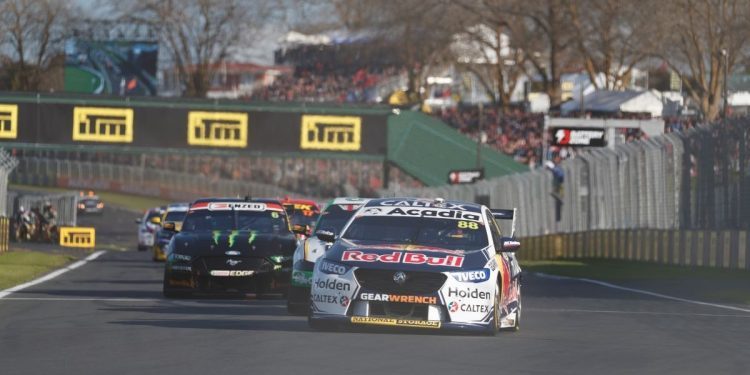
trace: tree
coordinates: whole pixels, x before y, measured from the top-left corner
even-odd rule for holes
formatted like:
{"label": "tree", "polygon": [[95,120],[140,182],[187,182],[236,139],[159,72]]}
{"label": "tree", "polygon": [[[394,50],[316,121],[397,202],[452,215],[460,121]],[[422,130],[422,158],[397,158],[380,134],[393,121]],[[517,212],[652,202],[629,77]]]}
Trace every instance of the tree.
{"label": "tree", "polygon": [[555,106],[561,103],[561,77],[563,68],[569,62],[567,53],[574,39],[574,35],[564,10],[564,0],[460,0],[461,6],[484,20],[489,24],[512,26],[511,39],[511,45],[524,52],[523,59],[528,66],[527,73],[540,77],[545,91],[549,97],[551,105]]}
{"label": "tree", "polygon": [[405,65],[408,78],[408,90],[413,94],[419,96],[421,87],[425,80],[425,75],[429,67],[442,62],[446,56],[453,34],[460,30],[455,18],[454,7],[448,2],[437,0],[401,0],[396,2],[387,0],[333,0],[334,7],[345,28],[351,32],[369,33],[371,37],[371,45],[386,50]]}
{"label": "tree", "polygon": [[627,87],[629,78],[634,68],[648,56],[648,52],[653,50],[654,36],[664,31],[651,15],[656,12],[661,3],[647,1],[639,2],[615,0],[565,0],[565,6],[574,34],[574,48],[579,55],[584,68],[595,88],[612,90]]}
{"label": "tree", "polygon": [[495,23],[493,28],[482,23],[467,27],[464,31],[456,35],[452,49],[459,67],[471,72],[477,78],[493,105],[498,107],[505,111],[510,104],[512,94],[515,90],[520,77],[526,72],[524,51],[512,45],[513,28],[509,21]]}
{"label": "tree", "polygon": [[250,48],[255,41],[253,37],[257,32],[274,14],[273,0],[257,0],[252,1],[234,0],[138,0],[120,7],[123,11],[124,17],[149,24],[157,32],[163,47],[167,52],[183,88],[183,95],[191,97],[205,97],[210,87],[211,80],[223,62],[230,58],[237,49]]}
{"label": "tree", "polygon": [[62,42],[65,36],[65,30],[72,14],[71,7],[68,2],[53,0],[6,0],[0,4],[0,32],[3,49],[9,53],[5,58],[4,67],[4,74],[10,90],[39,91],[47,74],[62,63],[62,59],[56,57],[60,55]]}
{"label": "tree", "polygon": [[697,103],[705,118],[710,121],[714,120],[719,116],[722,99],[723,70],[725,66],[729,71],[746,55],[750,33],[750,25],[747,21],[750,16],[750,2],[743,0],[666,0],[661,2],[660,20],[665,30],[662,40],[663,44],[659,54],[681,77],[684,86],[693,100]]}

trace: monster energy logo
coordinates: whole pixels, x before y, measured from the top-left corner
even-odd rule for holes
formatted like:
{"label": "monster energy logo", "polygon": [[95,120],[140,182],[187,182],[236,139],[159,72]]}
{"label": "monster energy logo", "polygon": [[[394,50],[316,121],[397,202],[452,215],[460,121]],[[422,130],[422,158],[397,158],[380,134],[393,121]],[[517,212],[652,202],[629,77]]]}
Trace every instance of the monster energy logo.
{"label": "monster energy logo", "polygon": [[239,232],[235,230],[231,232],[228,238],[229,248],[230,246],[230,248],[234,246],[235,240],[239,233]]}
{"label": "monster energy logo", "polygon": [[[227,239],[227,243],[230,248],[234,246],[240,233],[241,232],[237,230],[233,230],[228,234]],[[222,231],[212,231],[212,238],[215,245],[219,245],[222,235]],[[248,244],[252,244],[255,239],[257,235],[257,231],[252,231],[248,238]]]}

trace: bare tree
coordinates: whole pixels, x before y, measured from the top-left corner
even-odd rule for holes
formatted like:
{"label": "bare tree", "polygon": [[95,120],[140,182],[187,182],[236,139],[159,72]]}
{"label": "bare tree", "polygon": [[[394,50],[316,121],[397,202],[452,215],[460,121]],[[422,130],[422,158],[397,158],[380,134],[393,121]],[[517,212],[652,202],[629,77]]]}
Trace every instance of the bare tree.
{"label": "bare tree", "polygon": [[127,18],[150,24],[158,34],[162,45],[167,51],[183,87],[183,95],[193,97],[205,97],[210,87],[211,80],[223,62],[230,58],[235,50],[241,48],[250,48],[255,41],[251,38],[274,14],[273,1],[259,0],[250,1],[236,0],[139,0],[120,7]]}
{"label": "bare tree", "polygon": [[565,0],[565,6],[575,38],[575,51],[579,53],[583,66],[595,88],[600,89],[620,89],[627,86],[627,80],[638,63],[642,62],[654,48],[654,36],[665,31],[652,15],[661,3],[648,1],[594,0]]}
{"label": "bare tree", "polygon": [[509,107],[512,94],[515,90],[521,76],[526,72],[524,51],[512,45],[511,37],[513,30],[512,24],[508,21],[496,24],[491,27],[483,23],[467,27],[462,33],[457,34],[452,48],[459,67],[471,72],[478,80],[493,105],[498,107],[505,111]]}
{"label": "bare tree", "polygon": [[746,56],[750,31],[750,2],[743,0],[666,0],[661,2],[660,22],[664,24],[663,46],[659,53],[680,76],[690,96],[699,106],[706,119],[710,121],[718,117],[722,100],[723,68],[730,70]]}
{"label": "bare tree", "polygon": [[460,0],[462,7],[480,17],[490,24],[512,26],[511,44],[516,48],[524,52],[524,60],[529,67],[527,71],[529,75],[537,76],[541,79],[544,90],[548,95],[552,106],[560,104],[562,92],[561,87],[561,76],[564,68],[569,62],[568,52],[574,40],[574,35],[564,10],[564,0]]}
{"label": "bare tree", "polygon": [[4,64],[5,75],[10,90],[35,91],[39,90],[47,73],[62,63],[62,59],[56,58],[61,52],[61,43],[65,35],[65,27],[70,19],[71,7],[68,2],[56,0],[7,0],[0,3],[0,39],[4,50],[8,51]]}
{"label": "bare tree", "polygon": [[387,48],[394,57],[404,63],[407,69],[409,92],[420,96],[420,88],[424,82],[429,67],[444,61],[453,34],[459,30],[451,4],[440,0],[402,0],[398,1],[380,0],[333,0],[337,14],[348,31],[369,33],[373,39],[373,43]]}

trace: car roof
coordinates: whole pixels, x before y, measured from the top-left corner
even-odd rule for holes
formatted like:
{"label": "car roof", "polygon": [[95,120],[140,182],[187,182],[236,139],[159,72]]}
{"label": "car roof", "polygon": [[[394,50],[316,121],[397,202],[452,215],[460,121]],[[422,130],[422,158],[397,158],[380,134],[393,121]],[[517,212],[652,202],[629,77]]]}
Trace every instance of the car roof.
{"label": "car roof", "polygon": [[329,202],[329,204],[339,205],[344,204],[349,204],[362,205],[367,203],[371,199],[367,198],[347,197],[338,197]]}
{"label": "car roof", "polygon": [[284,205],[295,204],[301,204],[319,206],[317,202],[313,200],[305,199],[303,199],[289,198],[288,197],[283,200],[279,201]]}
{"label": "car roof", "polygon": [[179,203],[175,204],[172,204],[168,205],[166,211],[169,212],[186,212],[189,210],[189,206],[190,207],[188,203]]}
{"label": "car roof", "polygon": [[373,199],[366,203],[366,207],[381,206],[421,207],[428,207],[441,208],[456,209],[474,212],[481,212],[482,205],[474,203],[454,200],[444,200],[440,198],[431,199],[423,198],[399,197],[393,198],[383,198]]}
{"label": "car roof", "polygon": [[275,203],[281,205],[279,201],[275,199],[259,198],[251,198],[247,199],[243,198],[225,198],[214,197],[210,198],[202,198],[198,199],[191,203],[191,206],[197,203],[225,202],[244,202],[265,203]]}

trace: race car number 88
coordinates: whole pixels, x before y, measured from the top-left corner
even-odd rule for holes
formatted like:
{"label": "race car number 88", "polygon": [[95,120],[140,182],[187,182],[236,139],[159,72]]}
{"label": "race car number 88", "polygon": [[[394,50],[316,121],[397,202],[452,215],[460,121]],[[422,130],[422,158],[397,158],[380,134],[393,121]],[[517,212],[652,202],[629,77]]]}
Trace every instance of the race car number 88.
{"label": "race car number 88", "polygon": [[463,221],[459,221],[457,225],[459,229],[470,229],[474,230],[479,229],[478,223],[474,222]]}

